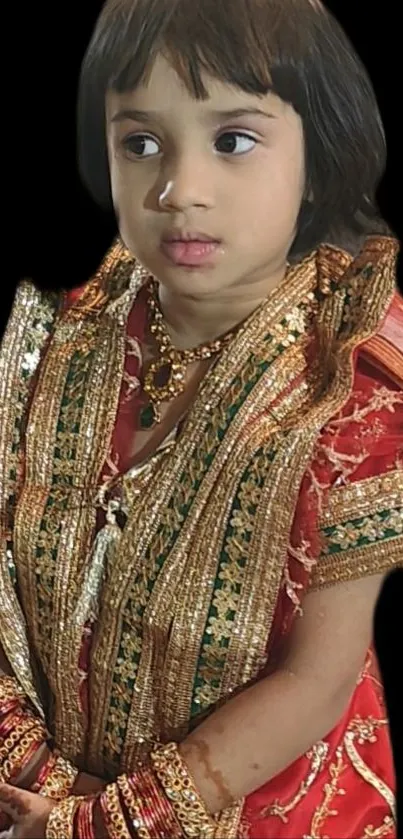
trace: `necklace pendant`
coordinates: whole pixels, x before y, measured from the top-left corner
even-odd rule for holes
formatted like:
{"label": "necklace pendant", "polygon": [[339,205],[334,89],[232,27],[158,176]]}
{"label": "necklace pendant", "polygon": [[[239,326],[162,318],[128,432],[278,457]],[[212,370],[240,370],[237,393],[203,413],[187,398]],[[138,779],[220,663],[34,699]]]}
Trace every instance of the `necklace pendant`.
{"label": "necklace pendant", "polygon": [[140,410],[139,420],[140,422],[140,428],[144,430],[148,430],[153,428],[157,424],[161,421],[161,415],[158,407],[151,402],[144,407]]}
{"label": "necklace pendant", "polygon": [[163,356],[158,360],[151,364],[145,378],[143,388],[154,404],[169,400],[179,395],[183,392],[185,386],[186,368],[179,363]]}

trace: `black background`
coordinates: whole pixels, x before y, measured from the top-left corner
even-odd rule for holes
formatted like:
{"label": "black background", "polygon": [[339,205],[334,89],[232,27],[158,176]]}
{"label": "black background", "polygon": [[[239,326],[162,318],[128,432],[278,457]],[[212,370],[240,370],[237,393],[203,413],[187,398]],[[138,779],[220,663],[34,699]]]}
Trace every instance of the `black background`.
{"label": "black background", "polygon": [[[79,180],[76,161],[76,98],[79,69],[101,3],[88,0],[70,0],[65,3],[35,3],[31,1],[7,5],[3,15],[3,118],[2,191],[3,215],[2,322],[6,323],[17,283],[21,277],[29,276],[41,287],[72,287],[85,282],[96,269],[116,232],[115,219],[96,208]],[[398,2],[386,0],[371,7],[368,2],[342,0],[326,3],[339,19],[367,67],[376,91],[385,127],[388,147],[388,168],[379,191],[379,201],[382,212],[402,241],[402,215],[398,185],[402,183],[402,163],[400,121],[402,43],[398,39]],[[389,575],[378,604],[375,623],[377,648],[384,680],[393,740],[397,773],[403,777],[402,753],[397,734],[403,702],[397,679],[402,659],[402,571]],[[399,260],[399,284],[402,289],[401,258]]]}

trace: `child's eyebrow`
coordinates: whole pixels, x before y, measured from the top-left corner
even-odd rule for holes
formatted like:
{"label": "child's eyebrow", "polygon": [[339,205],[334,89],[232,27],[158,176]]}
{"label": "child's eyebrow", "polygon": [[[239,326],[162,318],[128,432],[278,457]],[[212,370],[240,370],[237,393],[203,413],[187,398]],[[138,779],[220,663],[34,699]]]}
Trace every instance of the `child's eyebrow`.
{"label": "child's eyebrow", "polygon": [[[203,122],[213,122],[217,120],[222,120],[249,115],[258,115],[270,119],[276,119],[276,115],[252,106],[228,110],[214,110],[205,112]],[[144,122],[153,122],[164,119],[164,112],[139,110],[140,109],[121,109],[112,118],[111,122],[120,122],[128,119],[130,120]]]}

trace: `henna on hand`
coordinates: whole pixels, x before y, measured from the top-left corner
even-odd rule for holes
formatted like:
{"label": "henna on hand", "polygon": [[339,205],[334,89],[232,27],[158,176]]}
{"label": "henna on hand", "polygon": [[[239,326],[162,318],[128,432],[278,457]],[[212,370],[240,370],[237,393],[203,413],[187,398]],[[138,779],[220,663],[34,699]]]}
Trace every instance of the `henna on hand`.
{"label": "henna on hand", "polygon": [[210,747],[206,741],[202,739],[192,739],[192,743],[182,744],[181,749],[182,755],[186,762],[187,757],[196,757],[199,763],[203,767],[204,773],[204,778],[213,784],[218,801],[220,809],[224,809],[232,805],[234,801],[233,796],[226,783],[222,772],[211,765],[211,759],[210,755],[211,751]]}
{"label": "henna on hand", "polygon": [[13,809],[17,817],[24,817],[30,815],[32,808],[26,799],[23,792],[21,792],[16,788],[11,788],[8,786],[0,784],[0,809],[2,803],[7,804]]}
{"label": "henna on hand", "polygon": [[4,811],[11,820],[11,829],[9,833],[0,833],[2,839],[13,837],[17,839],[45,839],[47,822],[51,811],[55,805],[55,802],[31,792],[19,789],[8,784],[0,784],[0,810]]}

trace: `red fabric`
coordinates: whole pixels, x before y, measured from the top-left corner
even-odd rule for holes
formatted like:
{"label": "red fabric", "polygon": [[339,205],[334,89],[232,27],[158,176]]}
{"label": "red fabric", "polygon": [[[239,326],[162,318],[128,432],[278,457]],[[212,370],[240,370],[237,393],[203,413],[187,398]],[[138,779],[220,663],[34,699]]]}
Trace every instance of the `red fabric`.
{"label": "red fabric", "polygon": [[[325,765],[306,794],[302,795],[298,803],[282,816],[273,814],[273,804],[287,805],[291,803],[309,776],[312,762],[304,755],[285,770],[247,798],[245,812],[248,834],[251,839],[294,839],[306,836],[327,837],[331,839],[364,839],[366,830],[371,825],[378,830],[390,814],[389,808],[380,793],[359,775],[343,750],[341,768],[337,784],[325,808],[326,785],[330,785],[333,777],[329,769],[332,764],[337,773],[338,762],[336,750],[341,743],[349,721],[354,717],[381,719],[385,717],[385,713],[380,690],[377,690],[373,674],[369,672],[358,687],[342,720],[324,739],[329,747]],[[375,730],[376,742],[358,746],[359,754],[374,773],[394,791],[395,781],[389,736],[386,726]],[[395,827],[381,834],[389,839],[396,836]],[[318,832],[313,829],[315,814],[319,821]],[[322,808],[323,822],[320,818],[320,808]]]}
{"label": "red fabric", "polygon": [[[371,826],[380,830],[385,818],[390,817],[390,810],[385,800],[376,789],[359,775],[343,749],[343,768],[335,792],[323,810],[324,822],[320,823],[320,811],[337,765],[336,749],[343,744],[343,737],[352,718],[386,720],[384,696],[375,654],[372,648],[368,654],[366,670],[340,723],[324,738],[329,747],[326,764],[308,791],[295,806],[279,815],[274,805],[284,806],[292,802],[311,771],[310,759],[303,756],[247,798],[245,810],[246,831],[250,839],[291,839],[295,837],[316,836],[331,839],[365,839],[375,834],[390,839],[396,836],[396,829],[392,826],[378,834],[364,833]],[[403,463],[403,394],[393,382],[366,361],[358,357],[353,393],[340,414],[324,429],[317,446],[314,460],[303,481],[291,537],[291,546],[297,548],[304,541],[310,544],[309,555],[318,555],[319,540],[316,526],[319,498],[325,503],[327,488],[379,475],[396,468]],[[395,777],[391,744],[387,725],[382,725],[373,732],[377,740],[355,744],[360,756],[370,770],[395,793]],[[269,647],[273,663],[281,649],[281,640],[288,634],[295,614],[285,586],[278,601]],[[309,575],[303,565],[290,554],[288,568],[290,578],[306,588]],[[314,486],[322,487],[323,494],[314,491]],[[315,811],[319,826],[314,823]]]}
{"label": "red fabric", "polygon": [[[366,839],[372,836],[394,839],[397,831],[383,820],[390,817],[390,810],[383,796],[370,784],[361,777],[343,751],[341,773],[333,796],[329,792],[337,765],[336,749],[341,745],[348,725],[353,718],[384,720],[386,716],[382,688],[373,651],[369,651],[366,669],[347,709],[339,723],[325,738],[329,750],[324,766],[306,793],[283,816],[275,815],[274,804],[285,805],[293,800],[310,774],[311,761],[306,754],[246,799],[243,832],[251,839],[300,839],[304,837],[326,837],[330,839]],[[294,554],[304,542],[309,546],[307,557],[318,556],[320,545],[317,526],[318,506],[326,497],[326,488],[384,473],[403,461],[403,403],[396,384],[360,354],[356,359],[356,373],[352,396],[337,418],[325,428],[318,443],[313,464],[303,481],[291,536],[288,569],[289,579],[303,588],[294,590],[299,598],[308,585],[309,574],[305,565]],[[126,455],[135,425],[133,414],[138,408],[138,399],[127,401],[127,387],[123,382],[120,408],[109,458],[103,476],[108,477],[114,470],[124,471],[131,465]],[[381,725],[375,732],[375,742],[365,741],[356,747],[365,763],[392,791],[396,790],[391,746],[387,725]],[[278,601],[269,646],[271,668],[275,669],[276,657],[280,653],[282,640],[287,634],[295,617],[295,610],[285,582]],[[92,629],[88,625],[84,635],[80,665],[82,672],[82,701],[84,713],[88,713],[86,678],[90,664]],[[128,335],[141,340],[144,333],[145,315],[144,297],[140,296],[132,310],[128,323]],[[138,376],[140,364],[136,354],[127,354],[125,371],[132,377]],[[323,496],[314,490],[316,485],[323,489]],[[322,809],[327,795],[329,799],[327,807]]]}
{"label": "red fabric", "polygon": [[368,360],[379,370],[387,373],[391,379],[401,387],[403,387],[403,298],[400,292],[396,291],[387,315],[377,334],[367,342],[362,352],[363,357]]}

